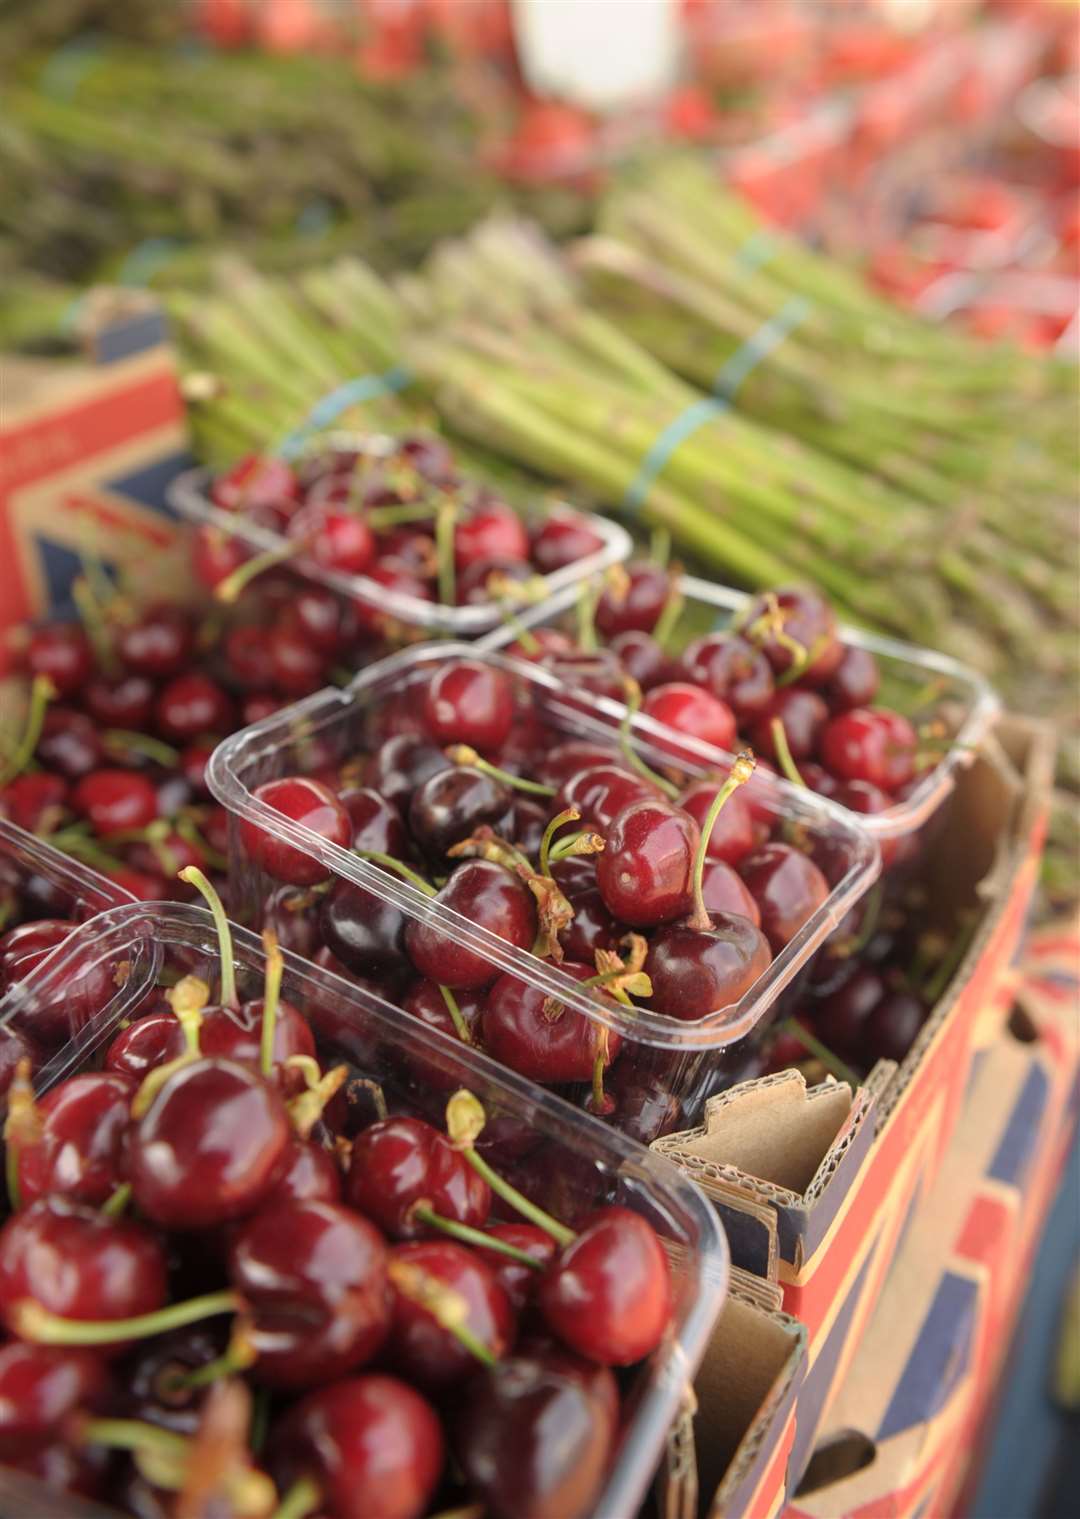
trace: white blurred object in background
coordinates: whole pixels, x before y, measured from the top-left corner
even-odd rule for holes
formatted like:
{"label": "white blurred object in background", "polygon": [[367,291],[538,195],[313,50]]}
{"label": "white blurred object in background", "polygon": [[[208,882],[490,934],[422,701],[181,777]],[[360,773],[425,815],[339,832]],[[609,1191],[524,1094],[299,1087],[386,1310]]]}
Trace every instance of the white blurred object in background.
{"label": "white blurred object in background", "polygon": [[666,95],[677,80],[681,60],[682,36],[677,0],[511,0],[515,40],[525,79],[536,93],[555,96],[591,109],[608,110]]}

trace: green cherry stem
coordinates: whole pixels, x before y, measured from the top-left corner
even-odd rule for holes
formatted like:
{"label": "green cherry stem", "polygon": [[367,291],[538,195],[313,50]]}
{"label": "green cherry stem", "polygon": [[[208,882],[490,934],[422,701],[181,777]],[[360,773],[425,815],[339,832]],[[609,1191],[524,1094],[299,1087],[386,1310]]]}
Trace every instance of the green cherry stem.
{"label": "green cherry stem", "polygon": [[494,1192],[529,1221],[549,1234],[561,1248],[577,1238],[574,1232],[533,1203],[493,1170],[474,1148],[474,1143],[486,1123],[486,1115],[482,1105],[476,1097],[465,1089],[461,1089],[449,1099],[446,1111],[447,1131],[452,1144],[463,1154],[470,1165],[488,1184]]}
{"label": "green cherry stem", "polygon": [[550,798],[556,795],[556,788],[537,782],[531,781],[500,768],[487,761],[473,747],[463,744],[456,744],[445,750],[446,757],[453,763],[467,766],[477,769],[514,789],[531,794]]}
{"label": "green cherry stem", "polygon": [[131,1182],[124,1182],[117,1185],[111,1194],[101,1206],[99,1210],[103,1216],[114,1218],[122,1216],[130,1201],[133,1190]]}
{"label": "green cherry stem", "polygon": [[770,724],[770,730],[776,755],[782,772],[789,781],[798,786],[805,787],[805,783],[794,761],[788,742],[782,719],[774,716]]}
{"label": "green cherry stem", "polygon": [[69,1346],[91,1346],[150,1337],[216,1316],[239,1311],[243,1302],[236,1292],[224,1290],[170,1305],[155,1312],[124,1319],[106,1320],[83,1320],[69,1319],[51,1312],[32,1299],[24,1299],[13,1304],[10,1310],[12,1325],[17,1335],[39,1344]]}
{"label": "green cherry stem", "polygon": [[180,1466],[190,1453],[191,1443],[188,1438],[172,1431],[142,1421],[116,1418],[101,1418],[82,1421],[77,1427],[79,1443],[96,1445],[133,1452],[153,1452]]}
{"label": "green cherry stem", "polygon": [[483,1231],[439,1215],[425,1203],[420,1203],[411,1208],[411,1216],[461,1242],[475,1247],[487,1249],[541,1272],[544,1268],[543,1263],[533,1258],[526,1252],[496,1237],[487,1234]]}
{"label": "green cherry stem", "polygon": [[473,1041],[465,1019],[453,991],[447,986],[440,983],[439,989],[456,1032],[459,1038],[463,1043],[471,1045]]}
{"label": "green cherry stem", "polygon": [[221,1001],[225,1006],[235,1009],[238,1005],[236,986],[233,944],[230,926],[221,899],[204,873],[197,866],[189,866],[179,872],[179,879],[195,887],[203,898],[213,918],[218,937],[221,968]]}
{"label": "green cherry stem", "polygon": [[597,581],[584,583],[579,592],[576,605],[577,643],[583,653],[595,653],[598,647],[595,623],[596,610],[601,592],[601,584]]}
{"label": "green cherry stem", "polygon": [[421,1268],[399,1259],[391,1261],[387,1269],[387,1274],[395,1290],[403,1296],[421,1306],[479,1362],[486,1367],[495,1366],[497,1357],[468,1328],[467,1321],[469,1310],[466,1300],[458,1293]]}
{"label": "green cherry stem", "polygon": [[655,785],[673,801],[678,795],[678,787],[650,767],[634,748],[632,737],[633,720],[641,705],[642,693],[639,683],[630,676],[625,676],[626,709],[619,728],[619,742],[622,753],[628,765],[636,772]]}
{"label": "green cherry stem", "polygon": [[515,634],[517,640],[528,654],[535,655],[541,651],[541,643],[530,630],[508,607],[504,606],[501,615],[501,619],[504,625]]}
{"label": "green cherry stem", "polygon": [[266,957],[260,1048],[260,1069],[263,1076],[270,1077],[273,1067],[273,1050],[284,965],[284,961],[276,935],[271,929],[263,931],[262,940]]}
{"label": "green cherry stem", "polygon": [[437,895],[436,888],[408,866],[393,857],[377,851],[354,850],[353,853],[359,858],[372,862],[396,873],[426,895],[432,897]]}
{"label": "green cherry stem", "polygon": [[49,702],[57,696],[56,687],[47,675],[36,675],[31,684],[27,716],[22,735],[9,760],[0,772],[0,786],[7,784],[24,770],[31,760],[37,747]]}
{"label": "green cherry stem", "polygon": [[573,807],[569,807],[556,815],[549,821],[543,833],[539,849],[539,868],[542,875],[550,877],[550,854],[554,838],[559,829],[568,823],[579,821],[581,816],[580,811]]}
{"label": "green cherry stem", "polygon": [[437,506],[435,518],[435,534],[438,575],[438,591],[440,603],[445,606],[454,606],[456,599],[456,576],[454,534],[455,521],[457,514],[455,502],[447,500]]}
{"label": "green cherry stem", "polygon": [[5,1148],[5,1180],[8,1200],[12,1212],[18,1212],[22,1202],[19,1178],[19,1157],[23,1146],[37,1144],[41,1135],[41,1123],[32,1086],[32,1066],[29,1057],[23,1057],[17,1063],[8,1094],[8,1109],[3,1128]]}
{"label": "green cherry stem", "polygon": [[850,1068],[800,1022],[795,1017],[789,1017],[781,1026],[781,1031],[790,1034],[811,1054],[839,1081],[848,1084],[854,1091],[860,1086],[859,1078]]}
{"label": "green cherry stem", "polygon": [[116,729],[107,729],[103,736],[106,747],[125,753],[135,753],[166,767],[175,766],[179,760],[179,751],[173,747],[154,737],[130,730]]}
{"label": "green cherry stem", "polygon": [[285,1494],[281,1502],[271,1515],[269,1519],[305,1519],[318,1510],[322,1503],[322,1491],[312,1477],[305,1476],[296,1480]]}
{"label": "green cherry stem", "polygon": [[294,540],[285,545],[253,555],[229,575],[217,584],[213,593],[217,600],[226,604],[234,604],[248,584],[268,570],[296,556],[306,548],[305,540]]}
{"label": "green cherry stem", "polygon": [[694,863],[693,886],[694,911],[688,921],[688,927],[698,932],[706,932],[712,927],[712,921],[704,901],[704,873],[709,842],[716,821],[724,805],[735,790],[750,779],[754,771],[755,761],[750,751],[743,751],[735,759],[728,777],[718,791],[711,804],[703,825]]}
{"label": "green cherry stem", "polygon": [[685,599],[675,583],[671,580],[668,595],[652,634],[654,641],[664,650],[685,607]]}

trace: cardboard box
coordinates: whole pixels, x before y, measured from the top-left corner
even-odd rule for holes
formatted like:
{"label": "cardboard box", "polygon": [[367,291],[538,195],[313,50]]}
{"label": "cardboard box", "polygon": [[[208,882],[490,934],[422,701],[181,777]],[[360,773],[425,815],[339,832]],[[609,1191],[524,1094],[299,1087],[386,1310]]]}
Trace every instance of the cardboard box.
{"label": "cardboard box", "polygon": [[[0,435],[0,635],[49,611],[70,610],[70,585],[80,570],[80,554],[97,558],[107,567],[139,568],[139,581],[150,584],[145,569],[148,556],[155,556],[153,584],[185,595],[188,585],[188,555],[164,498],[166,485],[191,460],[175,366],[160,313],[129,295],[122,303],[95,301],[82,327],[88,356],[77,360],[5,357]],[[11,640],[0,636],[0,676],[10,666]]]}
{"label": "cardboard box", "polygon": [[711,1100],[702,1127],[660,1139],[653,1147],[685,1167],[712,1197],[723,1217],[736,1263],[781,1287],[784,1310],[807,1325],[809,1361],[799,1398],[796,1440],[791,1464],[796,1480],[806,1466],[829,1402],[845,1375],[920,1201],[931,1187],[956,1125],[976,1050],[995,1039],[1015,995],[1014,959],[1035,881],[1044,834],[1054,748],[1052,732],[1043,724],[1010,717],[958,783],[945,825],[934,844],[932,890],[944,915],[963,904],[984,904],[981,921],[953,982],[901,1067],[882,1061],[856,1093],[831,1081],[809,1090],[796,1072],[745,1083]]}

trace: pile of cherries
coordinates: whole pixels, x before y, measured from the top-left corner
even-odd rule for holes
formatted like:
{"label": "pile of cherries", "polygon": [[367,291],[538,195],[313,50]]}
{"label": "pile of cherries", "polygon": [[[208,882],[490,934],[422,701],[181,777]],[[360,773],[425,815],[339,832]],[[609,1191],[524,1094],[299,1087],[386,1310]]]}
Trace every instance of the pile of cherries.
{"label": "pile of cherries", "polygon": [[[621,1428],[619,1373],[653,1353],[671,1327],[673,1296],[666,1251],[645,1215],[617,1203],[601,1172],[509,1112],[486,1110],[445,1065],[426,1069],[419,1050],[399,1087],[377,1085],[357,1062],[371,1034],[340,1004],[301,1009],[281,997],[282,954],[269,933],[263,995],[240,999],[227,921],[204,875],[187,873],[215,911],[221,937],[219,995],[177,962],[170,991],[155,990],[107,1048],[102,1067],[69,1077],[36,1099],[22,1064],[11,1087],[4,1135],[10,1215],[0,1231],[0,1462],[66,1492],[105,1499],[138,1516],[230,1514],[250,1519],[406,1519],[474,1503],[491,1519],[573,1519],[588,1512],[602,1487]],[[543,1208],[555,1179],[574,1196],[560,1220]]]}
{"label": "pile of cherries", "polygon": [[303,456],[294,467],[281,457],[248,455],[211,484],[209,494],[216,507],[281,538],[280,545],[255,556],[240,536],[206,524],[196,531],[195,565],[202,582],[226,600],[254,578],[296,559],[312,571],[367,578],[366,597],[340,601],[342,619],[355,639],[382,637],[393,631],[394,620],[378,602],[379,590],[420,601],[462,606],[502,605],[531,600],[546,593],[542,578],[573,564],[602,548],[603,540],[583,515],[560,507],[530,530],[516,510],[490,488],[463,476],[446,442],[433,434],[367,441],[354,448],[331,447]]}
{"label": "pile of cherries", "polygon": [[[831,873],[847,869],[834,846],[818,864],[810,852],[824,843],[795,827],[788,842],[773,780],[752,775],[753,759],[741,755],[729,773],[677,783],[646,765],[627,730],[596,741],[567,737],[546,688],[490,658],[450,657],[432,661],[401,689],[359,708],[347,751],[331,755],[319,733],[309,734],[288,758],[304,758],[308,771],[263,782],[252,793],[263,806],[417,887],[432,903],[405,911],[379,889],[338,877],[319,859],[249,818],[240,823],[240,842],[257,875],[255,910],[290,948],[366,984],[424,1021],[479,1047],[530,1079],[570,1089],[566,1094],[650,1138],[664,1110],[668,1127],[680,1116],[674,1092],[652,1091],[662,1063],[673,1081],[680,1059],[625,1039],[615,1028],[641,1005],[677,1021],[702,1019],[740,1001],[829,896]],[[618,1015],[609,1021],[579,1012],[460,941],[460,923],[480,925],[521,954],[523,967],[542,956]],[[453,910],[460,922],[445,932],[437,909]],[[644,1102],[650,1113],[642,1129],[631,1119]]]}

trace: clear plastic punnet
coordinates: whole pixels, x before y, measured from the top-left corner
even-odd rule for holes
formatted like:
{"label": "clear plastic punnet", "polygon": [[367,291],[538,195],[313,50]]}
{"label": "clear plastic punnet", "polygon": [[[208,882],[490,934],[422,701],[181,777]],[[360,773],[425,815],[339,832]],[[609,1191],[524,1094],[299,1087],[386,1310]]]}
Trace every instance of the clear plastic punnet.
{"label": "clear plastic punnet", "polygon": [[[712,1204],[675,1166],[435,1029],[426,1028],[391,1004],[286,951],[282,996],[309,1021],[321,1060],[347,1063],[362,1095],[378,1084],[396,1114],[418,1117],[442,1128],[446,1100],[452,1092],[465,1087],[483,1102],[495,1140],[514,1156],[514,1179],[534,1201],[572,1226],[597,1206],[616,1203],[645,1215],[661,1237],[672,1269],[674,1309],[670,1333],[652,1356],[631,1370],[622,1384],[621,1420],[603,1488],[590,1509],[592,1519],[635,1513],[643,1502],[685,1392],[690,1385],[727,1292],[730,1264],[726,1240]],[[142,999],[154,984],[171,985],[179,974],[196,975],[216,986],[220,961],[213,919],[204,909],[186,905],[137,903],[107,912],[92,924],[92,957],[102,965],[124,960],[139,970],[131,985]],[[115,1511],[53,1492],[0,1464],[0,1513],[34,1514],[35,1519],[103,1519]],[[85,1031],[77,1052],[49,1073],[51,1083],[80,1069],[95,1069],[122,1019],[134,1016],[130,1000],[98,1017]],[[257,937],[242,928],[232,929],[239,995],[260,996],[266,956]],[[67,967],[59,960],[47,968],[43,990],[56,997],[63,992]]]}
{"label": "clear plastic punnet", "polygon": [[[858,814],[859,825],[879,841],[904,839],[923,826],[952,792],[959,771],[971,764],[978,746],[1000,714],[1000,700],[982,675],[951,657],[884,636],[844,626],[839,630],[844,644],[868,650],[877,659],[882,683],[878,701],[899,705],[915,721],[924,718],[945,723],[948,739],[940,759],[926,769],[905,799],[880,814]],[[676,585],[685,602],[669,644],[672,653],[678,653],[692,638],[729,626],[751,599],[748,594],[683,574]],[[494,650],[514,642],[521,627],[571,626],[577,595],[572,591],[519,615],[518,630],[503,627],[482,639],[479,647]],[[722,752],[699,740],[679,734],[679,745],[697,756],[702,765],[711,768],[726,758]],[[596,697],[597,707],[616,723],[625,709],[620,703]],[[641,731],[658,737],[670,730],[647,718],[640,719]]]}
{"label": "clear plastic punnet", "polygon": [[[828,894],[741,997],[694,1020],[679,1019],[638,1004],[623,1005],[567,973],[553,960],[519,948],[402,879],[282,815],[254,793],[269,780],[324,770],[372,752],[372,735],[391,702],[398,714],[418,711],[424,690],[437,672],[462,659],[505,672],[512,684],[517,720],[540,723],[553,744],[566,740],[593,740],[613,746],[619,706],[588,697],[537,666],[467,645],[419,646],[388,657],[360,673],[347,688],[322,691],[225,740],[216,750],[208,768],[208,782],[215,797],[230,811],[230,903],[236,916],[258,927],[276,883],[249,854],[242,836],[254,826],[264,836],[292,846],[325,867],[322,881],[345,880],[492,964],[494,968],[542,991],[556,1006],[574,1010],[623,1041],[610,1070],[619,1097],[610,1118],[642,1141],[694,1119],[709,1091],[736,1079],[757,1030],[761,1035],[797,994],[799,973],[819,946],[871,884],[881,868],[878,849],[852,815],[803,790],[769,778],[774,827],[797,839],[804,852],[828,854]],[[664,729],[636,717],[624,738],[638,759],[683,783],[730,769],[730,756],[712,765],[689,760],[664,745]],[[588,1083],[558,1088],[577,1101],[589,1103]]]}
{"label": "clear plastic punnet", "polygon": [[[445,605],[386,587],[365,576],[326,569],[304,554],[288,561],[304,577],[394,618],[405,627],[423,630],[428,636],[478,637],[503,623],[508,608],[516,613],[522,607],[574,586],[629,557],[633,542],[624,528],[610,519],[559,502],[524,513],[527,523],[538,523],[547,517],[560,515],[583,519],[601,541],[601,548],[545,576],[537,575],[535,591],[530,587],[527,601],[494,599],[478,605]],[[171,483],[168,493],[170,504],[191,523],[211,526],[242,542],[255,553],[277,551],[289,546],[287,537],[240,514],[218,508],[210,496],[212,472],[204,467],[182,473]],[[363,436],[336,433],[322,436],[318,441],[378,456],[394,441],[379,435]]]}

